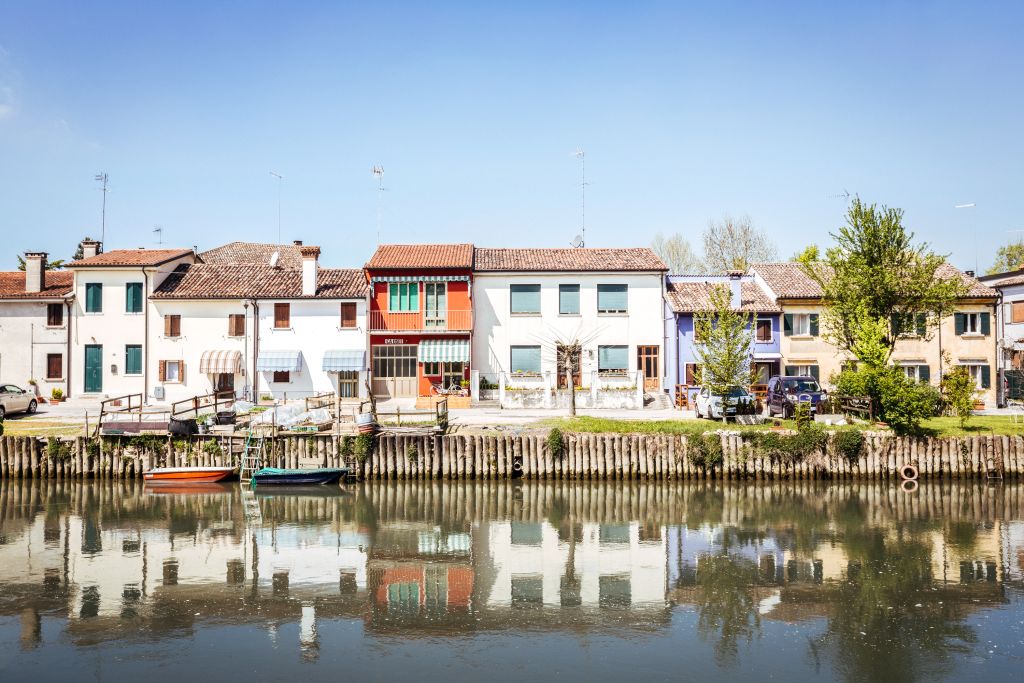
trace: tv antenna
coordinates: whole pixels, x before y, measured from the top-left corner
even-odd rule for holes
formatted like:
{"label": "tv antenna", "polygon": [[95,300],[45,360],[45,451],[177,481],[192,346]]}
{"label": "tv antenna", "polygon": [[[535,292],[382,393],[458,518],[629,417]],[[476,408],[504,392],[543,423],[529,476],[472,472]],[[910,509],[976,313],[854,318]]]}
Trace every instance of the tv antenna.
{"label": "tv antenna", "polygon": [[162,240],[163,234],[163,225],[155,225],[152,231],[157,237],[157,244],[162,246],[163,242]]}
{"label": "tv antenna", "polygon": [[101,182],[101,190],[103,194],[101,216],[101,245],[104,245],[105,241],[105,208],[108,189],[108,183],[109,177],[106,172],[100,172],[94,176],[94,179]]}
{"label": "tv antenna", "polygon": [[580,160],[581,182],[580,181],[581,193],[581,231],[577,238],[573,240],[573,246],[579,248],[585,246],[585,189],[587,185],[585,174],[585,151],[579,147],[572,155]]}
{"label": "tv antenna", "polygon": [[574,238],[570,244],[574,248],[582,248],[584,245],[584,240],[582,234],[577,234]]}
{"label": "tv antenna", "polygon": [[270,171],[269,174],[277,180],[278,192],[278,244],[281,244],[281,184],[284,179],[282,175],[274,171]]}
{"label": "tv antenna", "polygon": [[384,168],[380,165],[374,165],[371,170],[372,175],[376,177],[378,182],[377,221],[377,243],[379,246],[381,237],[382,225],[382,214],[383,194],[385,190],[383,183]]}
{"label": "tv antenna", "polygon": [[827,195],[827,198],[832,199],[837,199],[841,198],[847,201],[848,204],[851,194],[845,189],[840,193],[836,193]]}

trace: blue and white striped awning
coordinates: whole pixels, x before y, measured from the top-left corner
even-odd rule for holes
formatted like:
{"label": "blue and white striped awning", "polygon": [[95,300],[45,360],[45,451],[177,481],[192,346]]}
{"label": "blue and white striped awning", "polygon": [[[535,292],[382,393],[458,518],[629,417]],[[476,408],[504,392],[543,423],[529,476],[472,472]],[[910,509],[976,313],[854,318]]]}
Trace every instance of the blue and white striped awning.
{"label": "blue and white striped awning", "polygon": [[257,371],[266,372],[281,371],[296,372],[302,369],[301,351],[260,351],[257,361]]}
{"label": "blue and white striped awning", "polygon": [[469,341],[465,339],[427,339],[420,342],[418,348],[418,362],[469,362]]}
{"label": "blue and white striped awning", "polygon": [[323,358],[322,370],[327,372],[360,371],[365,368],[365,350],[327,350]]}
{"label": "blue and white striped awning", "polygon": [[420,275],[412,276],[406,275],[404,276],[375,276],[371,278],[371,283],[384,282],[431,282],[454,281],[469,281],[469,275]]}

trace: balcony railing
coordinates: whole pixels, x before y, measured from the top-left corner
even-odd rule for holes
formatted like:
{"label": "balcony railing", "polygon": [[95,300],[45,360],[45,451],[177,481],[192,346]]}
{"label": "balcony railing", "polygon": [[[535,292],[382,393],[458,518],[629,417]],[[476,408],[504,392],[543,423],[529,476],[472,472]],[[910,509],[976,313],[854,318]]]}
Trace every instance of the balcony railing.
{"label": "balcony railing", "polygon": [[412,330],[435,331],[470,331],[472,327],[472,310],[449,310],[439,313],[419,311],[402,312],[384,311],[370,311],[370,330],[375,331],[407,331]]}

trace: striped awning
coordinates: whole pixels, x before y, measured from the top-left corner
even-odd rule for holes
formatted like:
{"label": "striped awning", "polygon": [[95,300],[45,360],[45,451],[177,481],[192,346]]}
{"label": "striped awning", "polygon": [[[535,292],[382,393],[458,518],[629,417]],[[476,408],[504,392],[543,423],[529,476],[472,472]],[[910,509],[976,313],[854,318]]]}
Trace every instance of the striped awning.
{"label": "striped awning", "polygon": [[322,370],[327,372],[360,371],[365,369],[365,350],[327,350],[323,358]]}
{"label": "striped awning", "polygon": [[300,371],[302,366],[301,355],[301,351],[261,351],[257,359],[257,371],[265,372],[282,371],[287,371],[291,372]]}
{"label": "striped awning", "polygon": [[469,275],[423,275],[407,276],[375,276],[371,278],[371,283],[384,282],[426,282],[459,281],[469,281]]}
{"label": "striped awning", "polygon": [[209,350],[202,353],[200,361],[200,373],[213,374],[238,374],[242,372],[241,367],[241,352],[236,350],[234,351],[222,350]]}
{"label": "striped awning", "polygon": [[418,362],[469,362],[469,341],[465,339],[428,339],[420,342],[418,349]]}

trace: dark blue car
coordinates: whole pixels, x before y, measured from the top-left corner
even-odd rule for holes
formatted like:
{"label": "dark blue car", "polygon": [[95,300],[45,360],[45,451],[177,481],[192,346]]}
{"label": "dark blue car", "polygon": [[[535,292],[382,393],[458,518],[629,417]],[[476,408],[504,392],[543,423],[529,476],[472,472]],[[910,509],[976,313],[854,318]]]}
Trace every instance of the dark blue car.
{"label": "dark blue car", "polygon": [[780,416],[787,418],[791,418],[798,403],[808,403],[812,414],[818,412],[819,405],[827,396],[827,392],[823,390],[817,380],[811,376],[776,376],[769,380],[766,403],[769,417]]}

